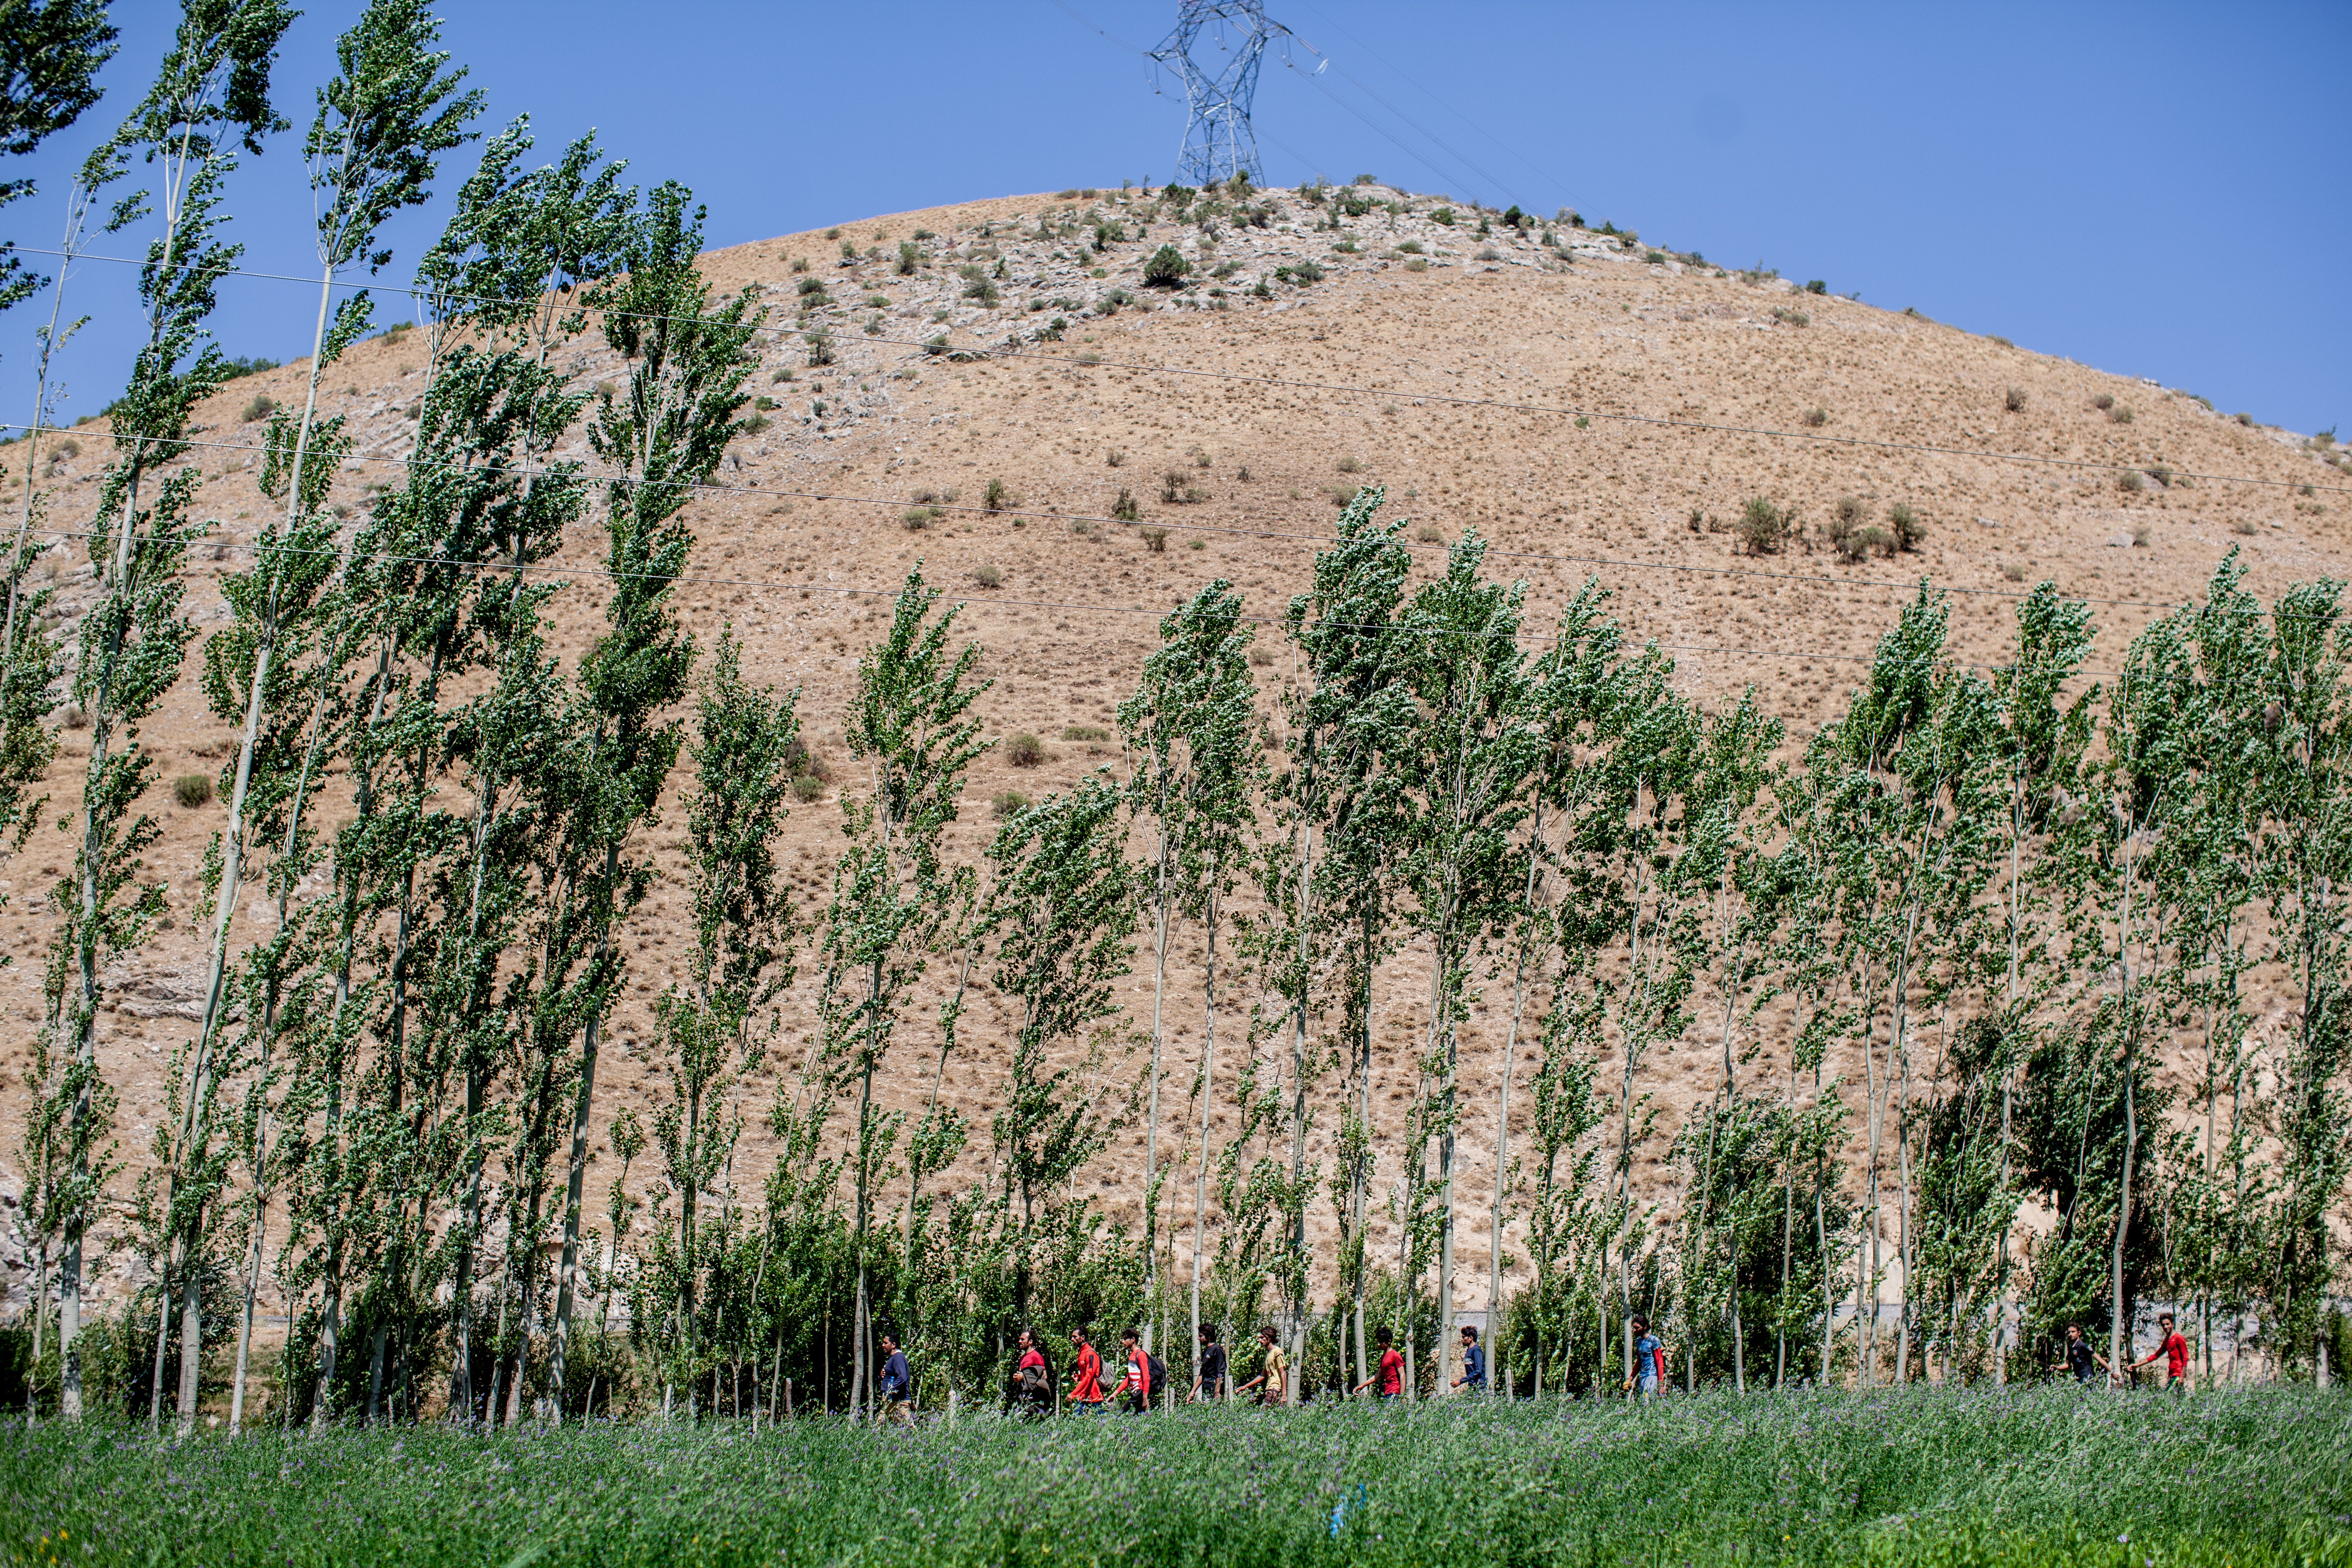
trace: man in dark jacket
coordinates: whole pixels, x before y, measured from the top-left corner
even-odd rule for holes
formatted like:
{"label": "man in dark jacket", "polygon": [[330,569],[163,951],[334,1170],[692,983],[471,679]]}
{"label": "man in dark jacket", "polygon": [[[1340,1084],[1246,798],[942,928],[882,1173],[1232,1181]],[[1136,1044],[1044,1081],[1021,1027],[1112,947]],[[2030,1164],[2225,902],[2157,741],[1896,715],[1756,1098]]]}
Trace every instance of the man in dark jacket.
{"label": "man in dark jacket", "polygon": [[911,1375],[909,1364],[895,1335],[886,1331],[879,1336],[879,1342],[887,1356],[878,1381],[878,1390],[883,1402],[883,1416],[886,1421],[903,1426],[912,1426]]}
{"label": "man in dark jacket", "polygon": [[1460,1331],[1463,1347],[1463,1375],[1453,1382],[1453,1387],[1471,1393],[1482,1393],[1486,1391],[1486,1374],[1485,1352],[1479,1342],[1479,1332],[1476,1328],[1465,1325]]}

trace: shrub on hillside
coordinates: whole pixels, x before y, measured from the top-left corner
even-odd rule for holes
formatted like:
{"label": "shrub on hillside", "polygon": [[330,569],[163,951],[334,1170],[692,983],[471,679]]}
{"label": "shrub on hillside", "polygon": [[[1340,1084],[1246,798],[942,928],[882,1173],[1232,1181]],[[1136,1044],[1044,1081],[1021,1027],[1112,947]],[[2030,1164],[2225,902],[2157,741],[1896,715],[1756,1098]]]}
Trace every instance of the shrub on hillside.
{"label": "shrub on hillside", "polygon": [[1745,501],[1737,531],[1742,542],[1751,554],[1778,553],[1796,532],[1797,512],[1793,506],[1780,506],[1765,498],[1753,497]]}
{"label": "shrub on hillside", "polygon": [[1857,546],[1856,541],[1867,524],[1869,509],[1866,504],[1853,495],[1840,497],[1832,505],[1824,530],[1827,540],[1840,559],[1848,562],[1858,560],[1866,552]]}
{"label": "shrub on hillside", "polygon": [[1889,507],[1887,516],[1895,550],[1903,552],[1915,552],[1924,537],[1925,522],[1907,503],[1896,502]]}
{"label": "shrub on hillside", "polygon": [[1191,270],[1191,263],[1171,244],[1164,244],[1145,262],[1141,279],[1150,288],[1176,289]]}
{"label": "shrub on hillside", "polygon": [[1015,733],[1005,743],[1005,756],[1012,764],[1018,767],[1032,767],[1039,765],[1047,760],[1047,751],[1042,740],[1034,734],[1024,731]]}

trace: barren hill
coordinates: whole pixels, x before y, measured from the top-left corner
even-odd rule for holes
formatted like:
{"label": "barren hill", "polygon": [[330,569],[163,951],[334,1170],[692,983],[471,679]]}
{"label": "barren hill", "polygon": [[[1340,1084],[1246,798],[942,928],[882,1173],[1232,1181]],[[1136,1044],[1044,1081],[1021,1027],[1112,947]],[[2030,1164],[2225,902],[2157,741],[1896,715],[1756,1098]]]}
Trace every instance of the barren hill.
{"label": "barren hill", "polygon": [[[1490,571],[1526,577],[1537,626],[1589,575],[1610,585],[1627,632],[1672,650],[1686,691],[1717,701],[1751,684],[1800,740],[1836,712],[1879,633],[1923,575],[1954,593],[1955,645],[1968,658],[2000,658],[2016,599],[2040,579],[2096,602],[2103,669],[2153,616],[2194,595],[2228,549],[2244,551],[2257,594],[2352,567],[2352,538],[2334,452],[2160,388],[1895,312],[1558,223],[1518,227],[1435,199],[1360,186],[1313,199],[1277,190],[1207,225],[1134,192],[1018,196],[861,221],[710,254],[707,268],[722,290],[757,286],[771,311],[757,391],[774,404],[691,512],[698,545],[679,600],[704,647],[731,621],[759,679],[803,688],[803,721],[837,777],[848,768],[837,725],[856,662],[911,566],[966,600],[959,626],[984,647],[989,734],[1045,736],[1047,759],[1025,769],[993,752],[978,766],[954,839],[976,854],[1001,791],[1040,795],[1118,761],[1116,743],[1060,738],[1071,727],[1108,729],[1167,609],[1214,577],[1230,578],[1260,615],[1278,614],[1355,486],[1382,483],[1427,575],[1468,527],[1493,541]],[[202,945],[188,921],[217,806],[184,808],[159,791],[164,835],[150,863],[168,879],[177,925],[125,968],[100,1038],[126,1151],[142,1151],[161,1109],[163,1068],[198,1010]],[[10,1203],[47,921],[41,897],[68,857],[64,836],[44,830],[3,872],[0,1107],[12,1134],[0,1163]],[[300,397],[301,364],[233,382],[198,416],[204,511],[219,520],[191,597],[203,624],[226,618],[212,584],[269,509],[252,486],[252,399]],[[423,346],[396,333],[363,344],[330,373],[327,412],[348,412],[360,442],[337,494],[352,510],[397,477],[410,437]],[[638,913],[602,1114],[644,1096],[646,1010],[681,955],[679,885],[667,879]],[[195,662],[145,742],[164,754],[163,776],[216,772],[234,739],[205,711]],[[1492,991],[1466,1062],[1465,1193],[1492,1191],[1491,1065],[1504,1006]],[[945,1089],[984,1124],[1010,1010],[982,995]],[[1899,502],[1926,523],[1915,552],[1841,560],[1820,531],[1843,497],[1879,522]],[[109,451],[100,423],[56,446],[54,527],[83,527]],[[829,797],[794,811],[786,858],[811,909],[823,899],[840,819]],[[1171,979],[1173,1113],[1198,1048],[1196,942],[1185,936]],[[1428,990],[1420,955],[1408,950],[1381,986],[1378,1035],[1402,1056]],[[1795,508],[1808,543],[1749,554],[1733,524],[1752,497]],[[1136,1213],[1140,1130],[1098,1174],[1112,1215]],[[1669,1118],[1713,1082],[1705,1048],[1662,1063]],[[586,574],[560,600],[570,655],[601,625],[597,581]],[[884,1097],[909,1104],[927,1083],[919,1037],[896,1060]],[[68,729],[52,782],[53,811],[78,790],[83,734]],[[1485,1274],[1484,1203],[1465,1206],[1465,1278]],[[1176,288],[1149,287],[1143,268],[1167,244],[1191,264]],[[63,543],[54,554],[70,621],[82,555]],[[592,383],[614,363],[591,333],[571,368]],[[1149,1019],[1149,965],[1125,984],[1133,1022]],[[22,1306],[26,1279],[8,1236],[6,1306]],[[590,525],[566,557],[586,568],[602,545]],[[655,839],[674,844],[681,814],[670,809]],[[793,996],[787,1032],[805,1024],[805,994]],[[1113,521],[1124,491],[1140,522]]]}

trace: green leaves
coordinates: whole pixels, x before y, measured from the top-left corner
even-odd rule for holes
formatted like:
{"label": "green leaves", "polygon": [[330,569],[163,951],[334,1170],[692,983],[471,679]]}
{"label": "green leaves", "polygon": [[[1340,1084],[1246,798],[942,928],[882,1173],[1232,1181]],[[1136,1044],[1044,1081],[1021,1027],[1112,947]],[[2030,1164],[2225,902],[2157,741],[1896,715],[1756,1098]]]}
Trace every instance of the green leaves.
{"label": "green leaves", "polygon": [[882,641],[862,656],[844,734],[852,757],[870,765],[872,826],[919,884],[931,884],[941,876],[938,856],[940,834],[956,817],[963,774],[987,748],[971,705],[994,683],[971,679],[981,650],[972,643],[951,654],[948,647],[958,607],[933,616],[941,591],[926,584],[919,563],[895,598],[891,624]]}
{"label": "green leaves", "polygon": [[527,115],[490,138],[477,171],[461,185],[447,229],[418,266],[428,315],[445,328],[460,321],[540,342],[584,331],[587,309],[604,300],[603,282],[614,274],[632,238],[637,194],[621,184],[625,163],[606,162],[592,131],[569,145],[559,162],[524,174],[519,165],[532,144]]}
{"label": "green leaves", "polygon": [[376,230],[394,211],[427,201],[438,156],[469,139],[465,128],[482,110],[481,92],[457,93],[465,68],[448,68],[449,55],[436,48],[441,26],[424,0],[372,0],[356,23],[336,41],[337,75],[318,93],[318,112],[304,144],[317,209],[316,224],[320,260],[330,273],[357,263],[375,271],[391,255],[375,243]]}
{"label": "green leaves", "polygon": [[991,1124],[1010,1184],[1020,1193],[1025,1226],[1040,1194],[1053,1192],[1108,1144],[1117,1120],[1100,1115],[1084,1084],[1091,1056],[1079,1066],[1053,1064],[1055,1049],[1082,1040],[1117,1012],[1112,983],[1128,973],[1137,918],[1130,868],[1125,861],[1118,824],[1121,794],[1107,781],[1088,780],[1068,795],[1049,796],[1006,822],[988,852],[998,874],[989,902],[989,928],[997,941],[994,982],[1021,1009],[1002,1104]]}
{"label": "green leaves", "polygon": [[[270,74],[278,43],[298,14],[278,0],[184,0],[173,40],[147,94],[113,135],[89,156],[79,179],[94,192],[126,173],[134,150],[149,163],[162,159],[167,165],[167,222],[173,217],[179,165],[207,165],[236,146],[259,155],[264,136],[287,126],[269,103]],[[143,210],[144,192],[120,203],[106,227],[118,230]]]}
{"label": "green leaves", "polygon": [[[7,86],[0,95],[0,156],[29,156],[50,136],[72,125],[101,95],[94,76],[117,51],[119,32],[108,20],[104,0],[19,0],[0,22],[0,78]],[[29,298],[46,280],[26,269],[12,243],[0,242],[0,310]],[[29,177],[0,181],[0,206],[33,194],[35,184]]]}

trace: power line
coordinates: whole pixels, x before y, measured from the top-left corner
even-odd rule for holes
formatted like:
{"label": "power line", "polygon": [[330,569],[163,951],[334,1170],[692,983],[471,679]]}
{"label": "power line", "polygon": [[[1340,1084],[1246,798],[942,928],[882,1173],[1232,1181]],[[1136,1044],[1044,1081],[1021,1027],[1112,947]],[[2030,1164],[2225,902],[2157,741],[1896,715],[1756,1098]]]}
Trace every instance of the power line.
{"label": "power line", "polygon": [[[1502,411],[1756,438],[1795,441],[1884,452],[1906,452],[2077,470],[2137,468],[2135,464],[1831,434],[1815,431],[1622,413],[1571,405],[1555,405],[1286,378],[1183,366],[1050,353],[1014,347],[1012,338],[1003,346],[976,351],[992,360],[1036,362],[1081,369],[1119,369],[1146,374],[1227,381],[1291,390]],[[2175,469],[2170,477],[2204,482],[2352,494],[2352,486]],[[216,268],[213,274],[315,284],[316,278]],[[937,344],[876,333],[868,342],[923,350],[927,357],[936,356]],[[445,296],[474,304],[536,305],[539,301],[505,296]],[[343,285],[420,297],[432,291],[388,285]],[[632,312],[646,320],[707,321],[712,318]],[[86,255],[82,258],[144,267],[146,262],[128,258]],[[19,246],[26,254],[57,255],[56,251]],[[614,306],[571,306],[610,314]]]}
{"label": "power line", "polygon": [[[1518,195],[1508,184],[1427,130],[1358,78],[1338,60],[1327,55],[1301,37],[1300,45],[1325,60],[1352,84],[1435,145],[1515,202]],[[1315,82],[1320,70],[1306,74],[1309,82]]]}
{"label": "power line", "polygon": [[[1583,567],[1722,576],[1776,583],[1910,593],[1919,585],[1916,582],[1834,576],[1822,574],[1775,573],[1746,568],[1517,550],[1490,544],[1490,557]],[[892,508],[906,507],[904,499],[707,481],[641,481],[650,488],[687,489],[718,496],[749,496]],[[426,468],[440,473],[497,472],[525,479],[551,470],[501,464],[425,463],[414,458],[347,454],[337,459],[340,467],[373,463],[403,468]],[[1173,520],[1153,523],[1174,531],[1318,545],[1328,544],[1328,536],[1259,528],[1233,527]],[[1126,520],[1110,516],[1024,508],[1021,515],[1072,523],[1126,525]],[[1956,595],[2020,601],[2032,597],[2032,592],[1951,584],[1940,591]],[[2164,603],[2110,596],[2074,595],[2082,603],[2164,612],[2173,607]],[[268,449],[252,444],[179,439],[179,446],[253,454]],[[940,501],[929,503],[941,511],[975,516],[1003,515],[982,506]],[[616,474],[583,473],[580,477],[593,483],[632,482]],[[25,425],[0,421],[0,429],[30,429]],[[1415,546],[1400,539],[1398,547],[1415,553]],[[1442,554],[1449,546],[1436,545],[1427,548]]]}
{"label": "power line", "polygon": [[1084,16],[1064,0],[1053,0],[1054,5],[1079,25],[1112,45],[1128,52],[1150,58],[1150,51],[1116,37]]}
{"label": "power line", "polygon": [[[1512,142],[1486,130],[1445,100],[1417,81],[1360,38],[1355,40],[1356,46],[1389,69],[1400,79],[1446,110],[1475,132],[1486,137],[1516,157],[1531,171],[1556,186],[1563,193],[1569,190],[1569,184],[1550,171],[1537,164],[1517,149]],[[1343,37],[1352,37],[1334,20],[1311,4],[1305,8],[1324,18],[1325,25],[1332,27]],[[1423,132],[1430,136],[1435,141],[1433,133]],[[1496,180],[1496,184],[1502,185],[1503,182]]]}
{"label": "power line", "polygon": [[1316,72],[1300,71],[1295,63],[1285,58],[1286,67],[1318,87],[1328,100],[1353,117],[1443,180],[1454,184],[1457,177],[1440,168],[1427,157],[1411,148],[1394,135],[1336,95],[1322,88]]}
{"label": "power line", "polygon": [[[903,587],[880,588],[640,572],[619,572],[593,565],[509,564],[457,557],[280,546],[284,553],[397,564],[457,567],[469,575],[531,575],[663,583],[683,586],[738,588],[765,595],[823,594],[844,597],[900,598]],[[1620,628],[1624,642],[1637,647],[1654,647],[1664,651],[1778,659],[1871,664],[1876,656],[1816,650],[1764,648],[1663,641]],[[963,597],[958,605],[992,609],[1041,609],[1089,614],[1167,616],[1169,610],[1076,601]],[[1398,622],[1354,623],[1318,618],[1316,626],[1432,637],[1449,636],[1492,640],[1493,633],[1416,627]],[[36,535],[60,542],[108,538],[104,531],[31,530]],[[1557,644],[1556,635],[1522,628],[1507,639],[1514,643]],[[1245,613],[1237,618],[1251,625],[1273,627],[1286,624],[1284,616]],[[2012,667],[1955,661],[1953,668],[1990,672]],[[258,554],[259,543],[226,542],[215,546]],[[2118,672],[2085,670],[2077,673],[2095,678],[2111,678]],[[820,663],[842,662],[842,656],[815,656]]]}

